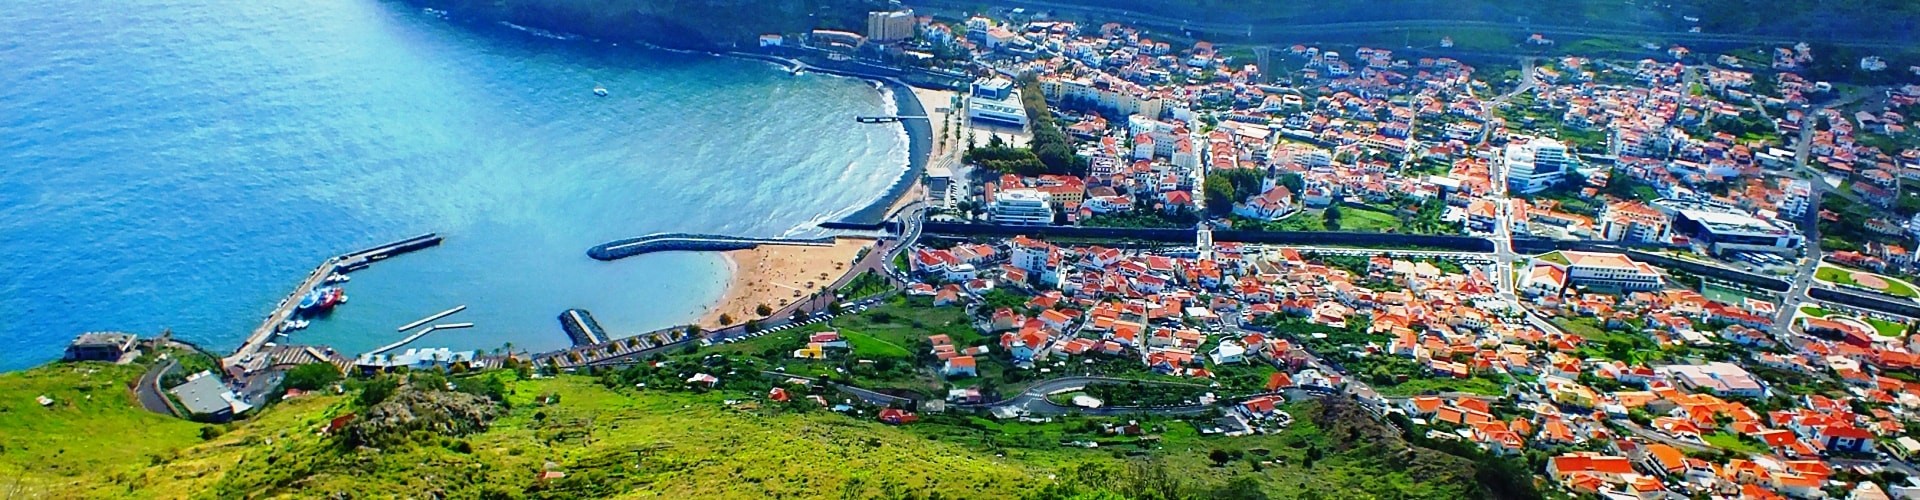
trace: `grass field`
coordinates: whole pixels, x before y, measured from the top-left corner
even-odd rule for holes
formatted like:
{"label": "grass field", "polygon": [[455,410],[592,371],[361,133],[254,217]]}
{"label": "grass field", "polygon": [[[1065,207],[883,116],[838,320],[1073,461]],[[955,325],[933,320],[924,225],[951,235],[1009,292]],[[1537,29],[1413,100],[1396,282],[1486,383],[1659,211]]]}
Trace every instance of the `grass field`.
{"label": "grass field", "polygon": [[1870,275],[1877,276],[1886,281],[1888,285],[1885,290],[1879,290],[1887,294],[1905,298],[1911,298],[1920,297],[1920,292],[1916,292],[1912,286],[1900,280],[1863,271],[1852,270],[1831,266],[1821,266],[1816,272],[1815,276],[1817,280],[1833,283],[1838,285],[1863,286],[1856,282],[1853,276],[1856,273],[1864,273]]}
{"label": "grass field", "polygon": [[1409,396],[1423,394],[1429,392],[1460,392],[1491,396],[1501,396],[1506,394],[1505,388],[1502,384],[1480,377],[1471,377],[1464,379],[1438,378],[1412,378],[1402,383],[1389,386],[1374,386],[1378,393],[1388,396]]}
{"label": "grass field", "polygon": [[1875,329],[1878,335],[1890,337],[1900,337],[1906,334],[1907,329],[1907,325],[1895,322],[1878,319],[1879,318],[1864,318],[1862,319]]}
{"label": "grass field", "polygon": [[858,314],[837,318],[831,322],[832,327],[845,332],[859,332],[893,345],[909,348],[931,335],[946,334],[958,345],[965,346],[980,345],[985,337],[974,329],[963,308],[957,306],[935,307],[909,304],[910,299],[897,299]]}
{"label": "grass field", "polygon": [[1309,210],[1293,215],[1281,220],[1260,224],[1265,230],[1278,231],[1329,231],[1378,232],[1399,231],[1404,223],[1391,213],[1348,205],[1339,207],[1340,221],[1338,230],[1328,227],[1323,210]]}
{"label": "grass field", "polygon": [[863,358],[909,358],[912,354],[907,348],[876,336],[872,334],[848,329],[842,331],[844,337],[848,342],[853,351]]}
{"label": "grass field", "polygon": [[1711,446],[1723,449],[1753,455],[1764,454],[1765,450],[1761,449],[1757,444],[1741,440],[1737,435],[1721,432],[1715,432],[1702,437]]}
{"label": "grass field", "polygon": [[1342,206],[1339,212],[1341,214],[1340,225],[1342,231],[1380,232],[1397,231],[1401,225],[1401,221],[1391,213],[1348,206]]}

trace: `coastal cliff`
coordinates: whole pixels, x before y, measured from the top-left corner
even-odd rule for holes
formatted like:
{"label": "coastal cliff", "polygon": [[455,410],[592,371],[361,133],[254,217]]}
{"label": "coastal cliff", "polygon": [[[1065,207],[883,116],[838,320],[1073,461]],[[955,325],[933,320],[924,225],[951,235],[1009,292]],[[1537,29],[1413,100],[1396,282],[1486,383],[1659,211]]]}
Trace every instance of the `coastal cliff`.
{"label": "coastal cliff", "polygon": [[486,21],[502,21],[540,29],[610,40],[636,40],[669,48],[708,49],[750,45],[758,35],[765,33],[788,33],[823,28],[862,31],[866,11],[887,9],[887,3],[879,0],[403,0],[414,5],[447,11],[456,17]]}

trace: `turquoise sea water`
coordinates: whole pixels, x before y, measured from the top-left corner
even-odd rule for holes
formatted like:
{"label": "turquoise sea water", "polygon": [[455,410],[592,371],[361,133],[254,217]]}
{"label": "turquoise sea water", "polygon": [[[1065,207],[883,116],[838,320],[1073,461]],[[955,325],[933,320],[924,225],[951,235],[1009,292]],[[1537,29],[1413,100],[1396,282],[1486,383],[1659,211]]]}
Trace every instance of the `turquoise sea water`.
{"label": "turquoise sea water", "polygon": [[[816,75],[792,76],[764,63],[629,48],[627,43],[554,40],[496,26],[444,20],[401,4],[371,0],[268,2],[233,0],[56,0],[13,4],[0,11],[0,369],[20,368],[57,357],[65,342],[84,330],[119,330],[152,335],[163,328],[219,351],[233,347],[300,278],[327,256],[431,231],[447,236],[445,245],[376,264],[345,285],[351,302],[286,342],[329,344],[351,355],[399,339],[394,327],[458,304],[470,309],[441,322],[474,322],[474,329],[434,333],[416,347],[551,349],[567,344],[555,318],[565,308],[589,308],[611,332],[629,334],[690,321],[720,295],[728,271],[716,255],[660,254],[607,263],[587,259],[585,249],[606,240],[666,230],[762,235],[810,233],[812,224],[853,210],[876,198],[904,169],[906,142],[898,126],[854,126],[850,116],[884,112],[888,102],[867,82]],[[609,88],[611,97],[593,96],[595,84]]]}

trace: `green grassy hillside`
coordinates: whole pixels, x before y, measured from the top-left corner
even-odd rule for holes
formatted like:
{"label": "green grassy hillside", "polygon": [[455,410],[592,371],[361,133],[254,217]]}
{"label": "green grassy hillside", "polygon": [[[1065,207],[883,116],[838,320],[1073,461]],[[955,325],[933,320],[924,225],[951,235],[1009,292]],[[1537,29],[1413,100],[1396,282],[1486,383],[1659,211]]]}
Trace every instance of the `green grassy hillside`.
{"label": "green grassy hillside", "polygon": [[[26,371],[0,374],[0,498],[63,496],[71,491],[127,478],[149,464],[170,459],[176,451],[199,443],[199,424],[151,413],[140,408],[127,388],[145,368],[101,363],[54,364]],[[45,407],[37,401],[42,395],[54,401]]]}
{"label": "green grassy hillside", "polygon": [[[1130,498],[1292,498],[1315,494],[1327,497],[1461,498],[1477,496],[1472,463],[1433,452],[1406,452],[1404,443],[1376,423],[1328,410],[1313,402],[1292,406],[1299,423],[1283,433],[1236,438],[1204,437],[1185,422],[1143,418],[1154,439],[1098,435],[1102,420],[1072,418],[1046,423],[1007,423],[966,416],[931,416],[920,424],[896,427],[816,408],[810,403],[778,404],[744,391],[695,392],[606,388],[597,377],[569,376],[523,380],[508,370],[454,379],[461,386],[489,376],[502,381],[500,415],[484,432],[462,436],[416,432],[409,443],[382,448],[347,448],[340,438],[317,433],[334,416],[368,412],[351,388],[343,395],[309,396],[273,405],[241,423],[209,427],[142,412],[124,390],[140,368],[86,364],[49,366],[0,376],[0,447],[0,497],[193,498],[330,497],[554,498],[1084,498],[1107,494]],[[48,409],[32,401],[41,392],[58,400]],[[1098,449],[1064,445],[1063,440],[1102,442]],[[544,470],[560,471],[566,476],[540,481]],[[432,376],[415,387],[442,385]]]}

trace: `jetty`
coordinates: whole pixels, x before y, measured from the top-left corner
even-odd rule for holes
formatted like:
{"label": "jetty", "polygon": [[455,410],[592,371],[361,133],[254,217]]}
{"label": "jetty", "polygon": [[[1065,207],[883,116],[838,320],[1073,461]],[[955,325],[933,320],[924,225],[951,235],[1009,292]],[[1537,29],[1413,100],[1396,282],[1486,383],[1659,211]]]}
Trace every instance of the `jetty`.
{"label": "jetty", "polygon": [[873,124],[894,123],[910,119],[927,119],[927,116],[856,116],[856,122],[861,123]]}
{"label": "jetty", "polygon": [[607,334],[587,310],[575,308],[564,311],[559,317],[563,329],[569,336],[574,346],[600,344],[608,340]]}
{"label": "jetty", "polygon": [[336,273],[344,274],[367,267],[371,263],[414,251],[439,245],[444,239],[433,232],[374,247],[329,258],[324,261],[303,278],[289,294],[282,298],[234,352],[221,361],[224,367],[243,367],[262,353],[275,334],[277,327],[295,314],[301,297],[322,284],[330,276]]}
{"label": "jetty", "polygon": [[467,305],[459,305],[459,306],[425,317],[397,328],[396,332],[404,332],[436,320],[438,320],[467,309]]}
{"label": "jetty", "polygon": [[671,251],[721,251],[750,249],[762,245],[832,246],[835,238],[829,237],[807,239],[791,238],[756,238],[684,233],[658,233],[640,237],[617,240],[595,246],[588,250],[588,256],[597,260],[608,261],[654,252]]}

